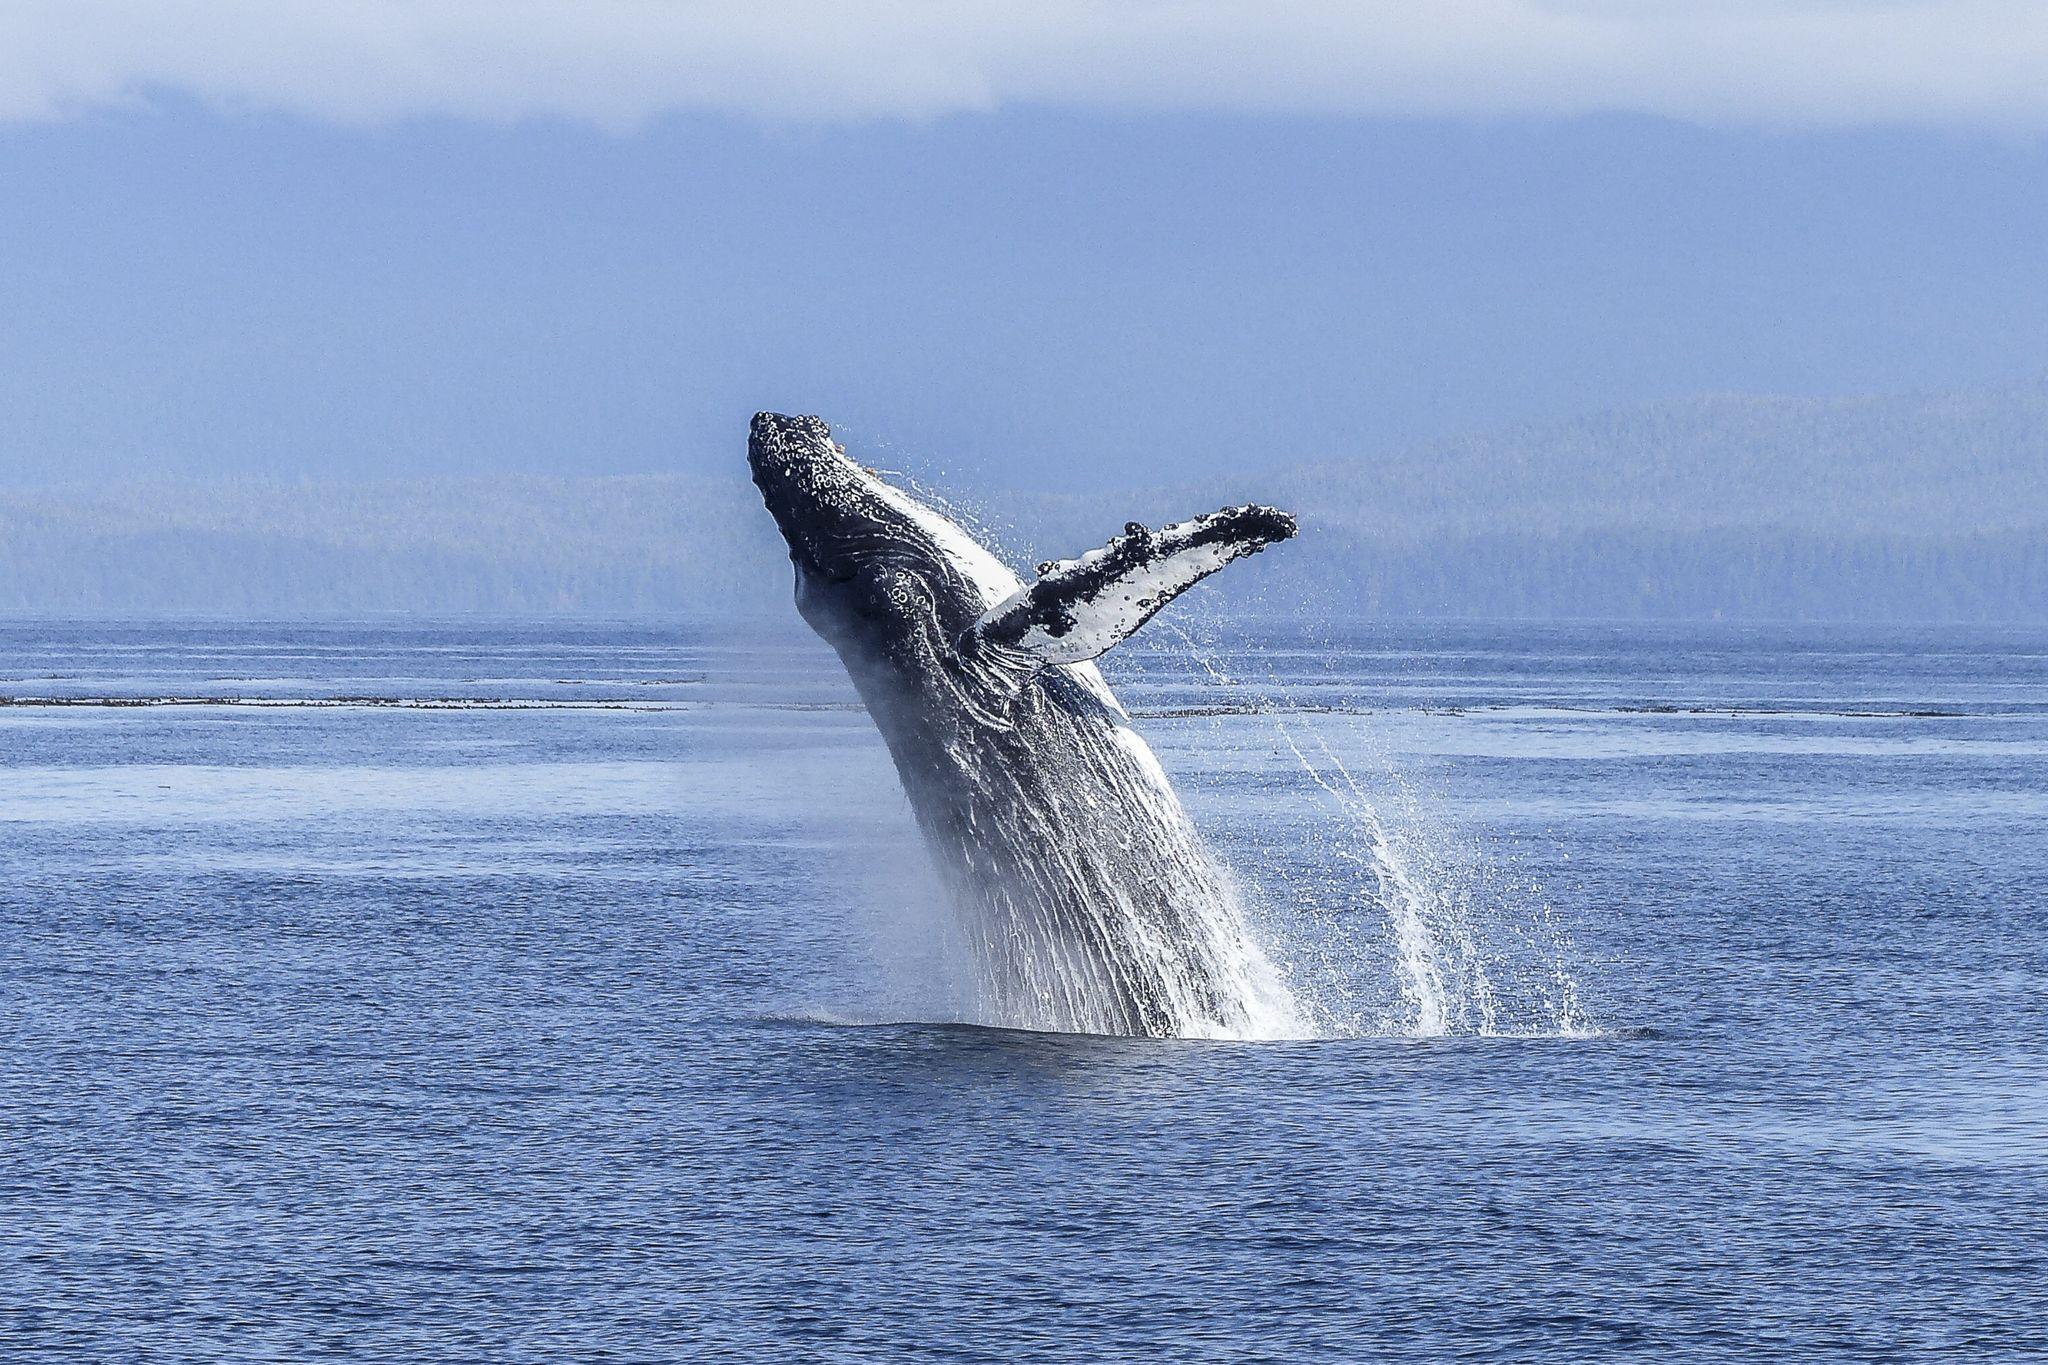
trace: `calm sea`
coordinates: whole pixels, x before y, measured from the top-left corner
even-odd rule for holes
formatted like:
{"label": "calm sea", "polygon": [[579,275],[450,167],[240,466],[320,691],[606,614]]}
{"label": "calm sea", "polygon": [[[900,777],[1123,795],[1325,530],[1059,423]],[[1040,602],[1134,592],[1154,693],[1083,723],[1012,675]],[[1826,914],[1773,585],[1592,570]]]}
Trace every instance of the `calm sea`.
{"label": "calm sea", "polygon": [[0,624],[0,1091],[0,1357],[99,1360],[1314,1359],[2008,1358],[2048,1354],[2048,637],[2039,632],[1241,623],[1168,631],[1163,621],[1109,667],[1314,1018],[1313,1038],[1252,1045],[1033,1035],[982,1026],[886,756],[828,652],[811,640],[687,625]]}

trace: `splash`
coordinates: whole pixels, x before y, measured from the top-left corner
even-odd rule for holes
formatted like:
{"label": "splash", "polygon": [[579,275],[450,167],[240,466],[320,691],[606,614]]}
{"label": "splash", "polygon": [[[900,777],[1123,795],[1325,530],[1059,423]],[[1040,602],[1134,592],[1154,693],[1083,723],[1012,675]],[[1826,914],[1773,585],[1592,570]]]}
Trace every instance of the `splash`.
{"label": "splash", "polygon": [[1569,936],[1541,887],[1513,884],[1514,866],[1488,859],[1424,801],[1398,770],[1384,761],[1365,779],[1332,746],[1322,727],[1329,719],[1313,714],[1275,672],[1253,683],[1224,668],[1217,649],[1169,622],[1187,657],[1213,684],[1252,698],[1245,711],[1263,720],[1324,802],[1328,814],[1309,834],[1320,868],[1283,868],[1277,875],[1298,913],[1274,924],[1304,1013],[1317,1033],[1336,1036],[1579,1035],[1592,1031],[1582,1003]]}
{"label": "splash", "polygon": [[[1197,832],[1142,738],[1119,727],[1113,754],[1094,756],[1088,743],[1074,743],[1061,763],[975,765],[994,798],[977,804],[977,819],[942,867],[951,872],[952,902],[961,908],[980,998],[969,1021],[1011,1028],[1124,1035],[1243,1040],[1302,1036],[1309,1031],[1288,987],[1252,933],[1234,887]],[[1062,728],[1047,724],[1031,736],[1038,746],[1070,747]]]}
{"label": "splash", "polygon": [[[1210,852],[1146,742],[1135,732],[1092,661],[1195,580],[1295,530],[1286,514],[1249,505],[1152,533],[1133,525],[1103,550],[1052,566],[1027,590],[974,533],[993,540],[981,518],[902,477],[854,466],[816,419],[758,416],[748,458],[798,561],[798,606],[838,651],[885,741],[947,896],[976,988],[974,1022],[1014,1028],[1137,1036],[1245,1039],[1369,1033],[1437,1036],[1511,1029],[1524,992],[1503,985],[1502,960],[1485,940],[1492,927],[1444,859],[1442,842],[1416,838],[1407,788],[1365,785],[1312,724],[1265,706],[1288,751],[1337,812],[1328,838],[1329,859],[1281,859],[1333,876],[1334,911],[1309,914],[1310,934],[1283,927],[1278,968],[1233,880]],[[1356,991],[1358,905],[1376,906],[1387,928],[1395,995],[1374,1020]],[[1189,651],[1218,682],[1231,682],[1207,652]]]}

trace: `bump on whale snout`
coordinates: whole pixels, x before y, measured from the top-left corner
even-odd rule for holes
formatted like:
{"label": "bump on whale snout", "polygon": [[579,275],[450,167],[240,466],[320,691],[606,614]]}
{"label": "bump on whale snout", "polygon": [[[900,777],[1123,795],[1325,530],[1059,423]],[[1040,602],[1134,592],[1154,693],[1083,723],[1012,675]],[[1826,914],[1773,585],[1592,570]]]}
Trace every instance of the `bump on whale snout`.
{"label": "bump on whale snout", "polygon": [[[830,426],[821,418],[809,415],[793,416],[764,411],[756,414],[750,425],[748,451],[750,474],[778,521],[799,513],[800,506],[814,502],[833,481],[844,455],[831,438]],[[785,532],[793,528],[785,521]]]}
{"label": "bump on whale snout", "polygon": [[762,411],[753,416],[749,433],[749,463],[757,479],[765,472],[784,470],[800,456],[836,452],[828,423],[814,415],[791,415]]}

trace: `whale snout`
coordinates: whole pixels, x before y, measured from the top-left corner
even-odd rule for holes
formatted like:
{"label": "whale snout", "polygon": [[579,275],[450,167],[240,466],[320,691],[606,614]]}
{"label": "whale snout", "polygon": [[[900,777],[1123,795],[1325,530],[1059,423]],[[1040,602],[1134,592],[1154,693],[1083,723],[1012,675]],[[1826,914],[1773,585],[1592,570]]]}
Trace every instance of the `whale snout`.
{"label": "whale snout", "polygon": [[773,506],[778,497],[814,497],[827,486],[838,480],[850,463],[832,439],[829,426],[821,418],[762,412],[753,417],[749,438],[749,463],[753,478]]}
{"label": "whale snout", "polygon": [[751,423],[750,436],[754,444],[773,443],[794,440],[824,441],[829,444],[830,427],[822,418],[814,415],[790,415],[764,411],[756,413]]}
{"label": "whale snout", "polygon": [[754,417],[749,431],[749,463],[753,478],[799,566],[833,577],[843,577],[843,548],[870,538],[880,509],[869,479],[833,440],[829,424],[815,416],[761,412]]}
{"label": "whale snout", "polygon": [[749,463],[758,483],[764,475],[785,475],[806,466],[829,460],[838,454],[827,423],[817,416],[793,416],[761,411],[752,419],[749,438]]}

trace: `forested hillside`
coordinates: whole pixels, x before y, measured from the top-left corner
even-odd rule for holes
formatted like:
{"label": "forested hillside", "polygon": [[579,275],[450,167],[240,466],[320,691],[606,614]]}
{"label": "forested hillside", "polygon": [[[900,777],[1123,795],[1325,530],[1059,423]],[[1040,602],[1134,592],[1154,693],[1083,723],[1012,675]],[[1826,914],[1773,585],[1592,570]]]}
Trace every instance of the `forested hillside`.
{"label": "forested hillside", "polygon": [[[1247,497],[1277,502],[1301,513],[1303,537],[1203,591],[1222,605],[1392,615],[1892,620],[2048,620],[2048,384],[1972,394],[1829,400],[1712,397],[1461,439],[1389,454],[1290,462],[1250,451],[1241,476],[1185,486],[1164,466],[1156,485],[1119,494],[1002,489],[1015,473],[949,489],[1015,563],[1090,547],[1134,517],[1155,523]],[[163,484],[0,490],[0,611],[60,613],[346,614],[368,612],[782,613],[789,582],[779,543],[735,457],[731,477],[526,478],[371,484]]]}

